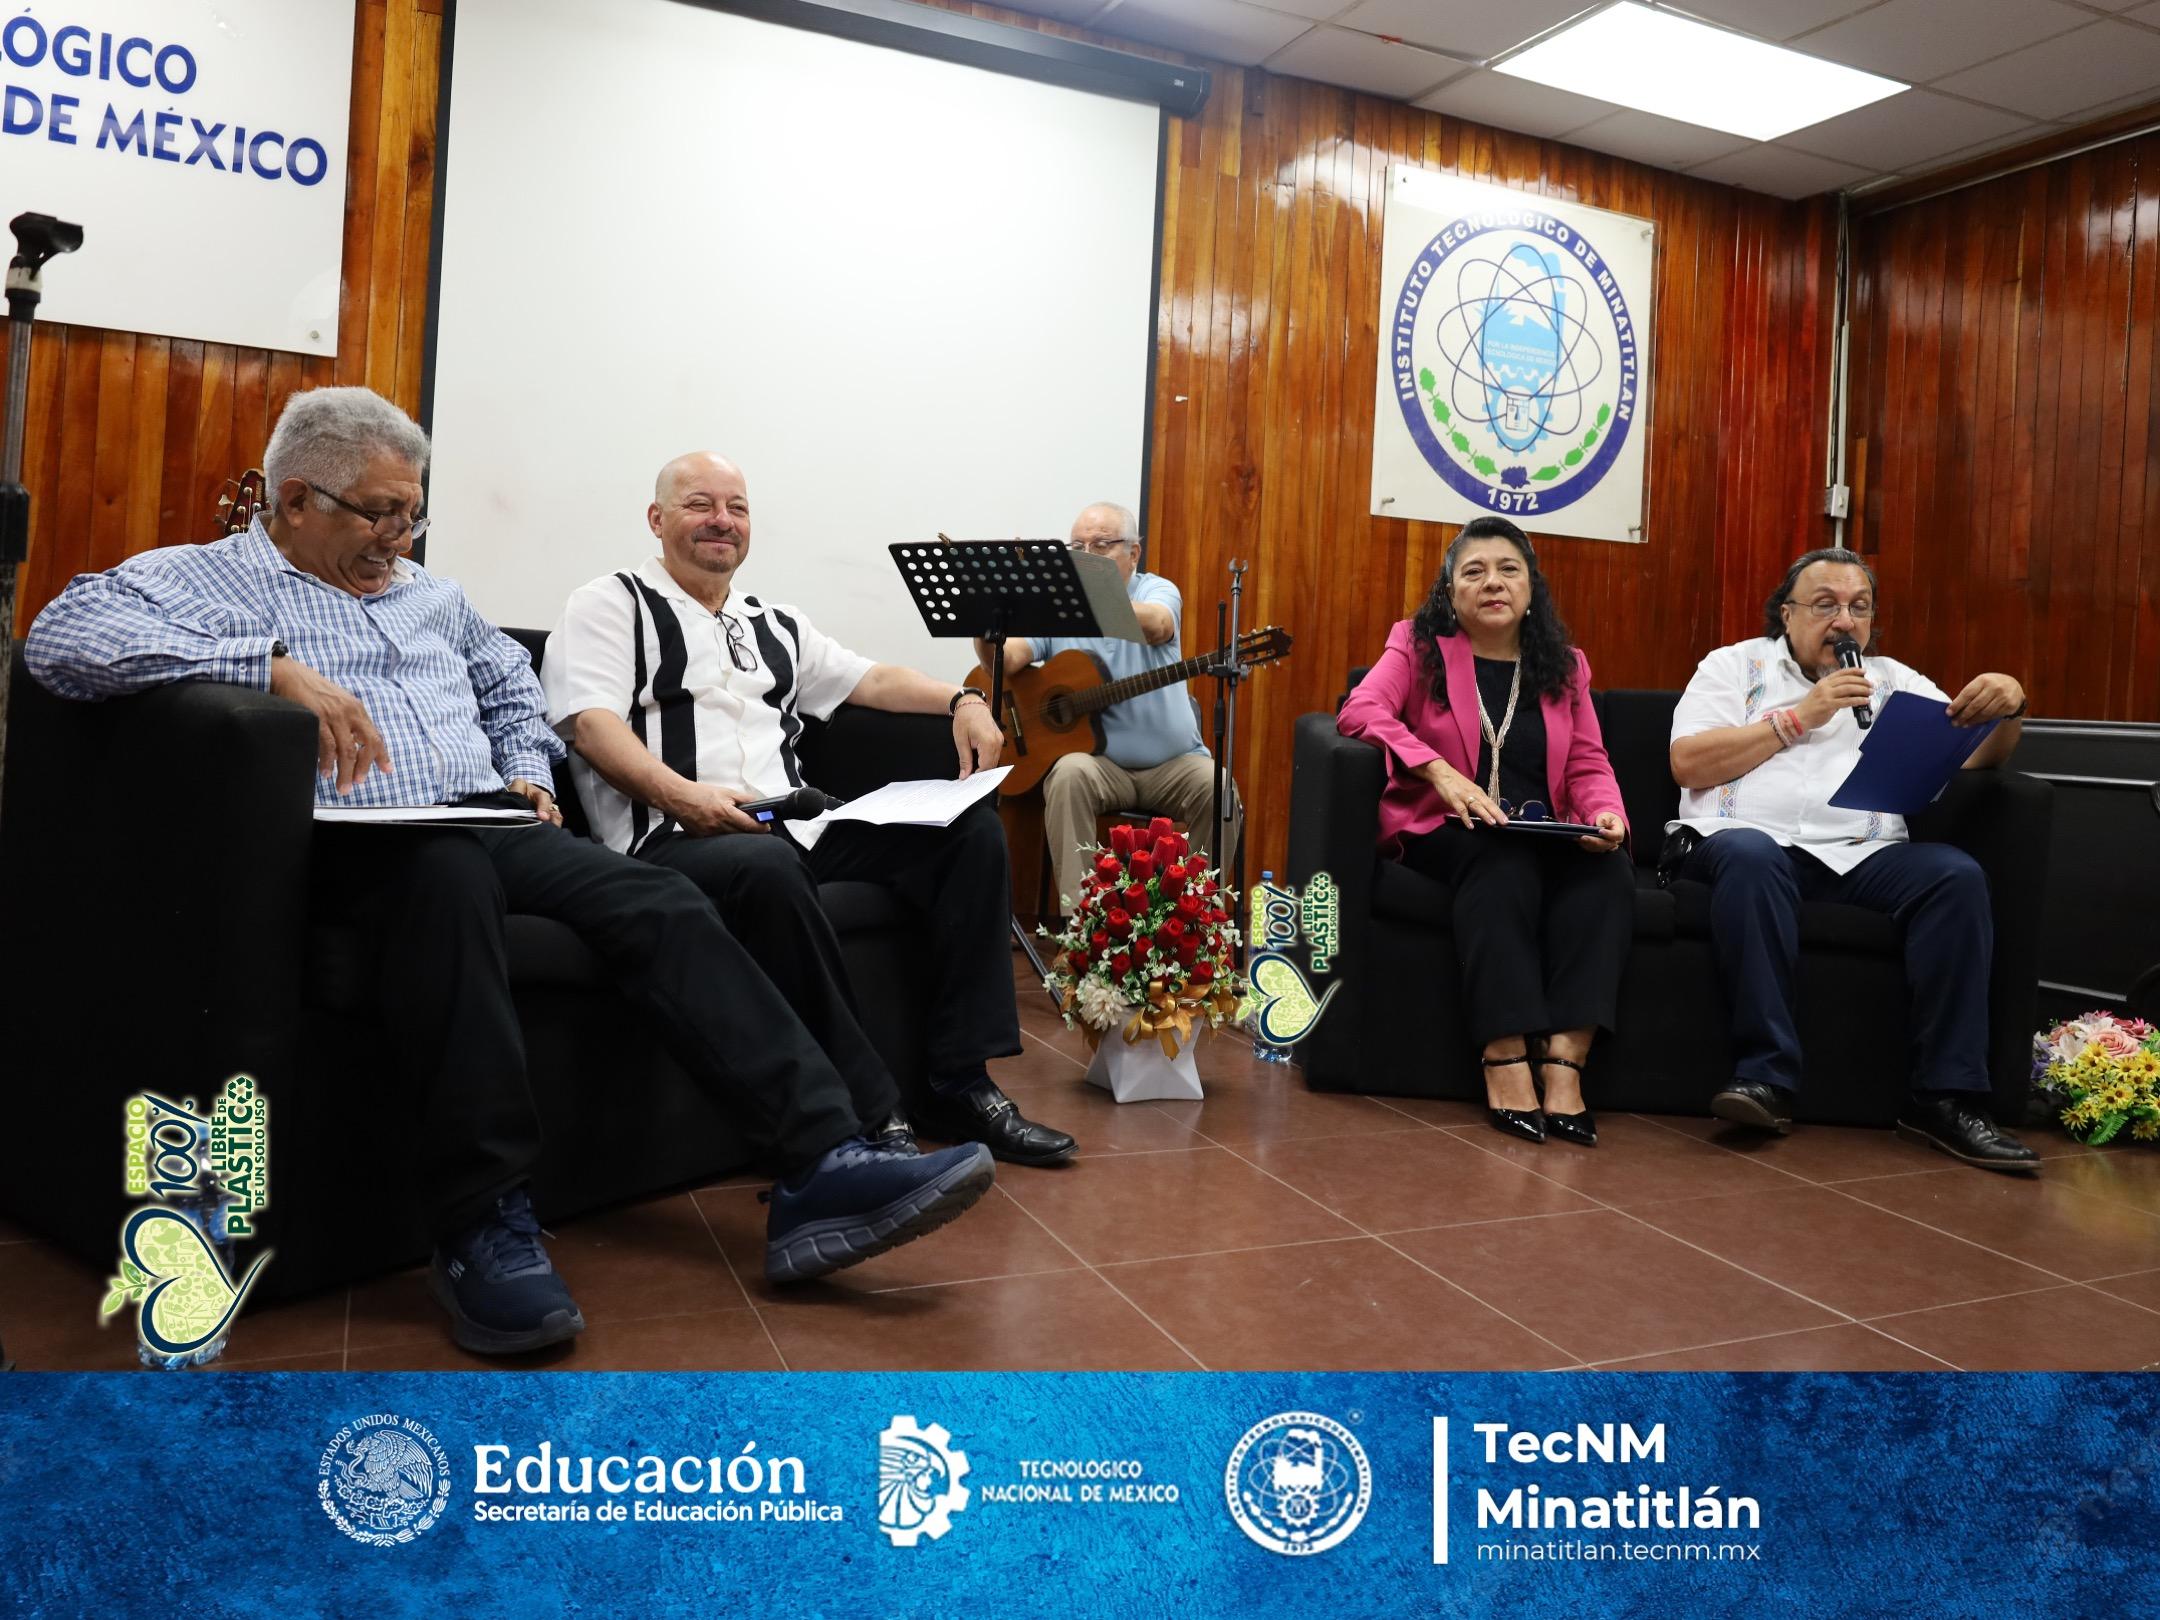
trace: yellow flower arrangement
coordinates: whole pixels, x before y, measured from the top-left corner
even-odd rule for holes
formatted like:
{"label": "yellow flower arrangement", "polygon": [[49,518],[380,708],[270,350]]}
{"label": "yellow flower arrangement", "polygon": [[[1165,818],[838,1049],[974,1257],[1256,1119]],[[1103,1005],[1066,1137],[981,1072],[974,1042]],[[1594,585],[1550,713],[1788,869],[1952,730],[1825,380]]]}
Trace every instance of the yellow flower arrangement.
{"label": "yellow flower arrangement", "polygon": [[2033,1078],[2038,1089],[2061,1107],[2061,1122],[2074,1137],[2098,1146],[2127,1130],[2134,1141],[2160,1140],[2160,1031],[2146,1021],[2094,1012],[2058,1023],[2035,1038]]}

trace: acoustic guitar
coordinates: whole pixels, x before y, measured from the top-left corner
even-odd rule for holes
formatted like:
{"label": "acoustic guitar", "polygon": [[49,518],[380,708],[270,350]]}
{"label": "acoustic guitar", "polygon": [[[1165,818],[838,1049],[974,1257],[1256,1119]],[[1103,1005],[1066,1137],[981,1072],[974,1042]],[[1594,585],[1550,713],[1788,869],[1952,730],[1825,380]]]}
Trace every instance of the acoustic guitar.
{"label": "acoustic guitar", "polygon": [[[1104,747],[1101,712],[1117,703],[1215,671],[1218,655],[1212,652],[1179,661],[1160,669],[1112,681],[1098,656],[1082,649],[1071,649],[1005,679],[1003,712],[997,717],[1007,740],[1001,762],[1013,768],[1000,787],[1001,796],[1016,797],[1033,790],[1059,758],[1075,753],[1100,753]],[[1263,664],[1287,656],[1293,643],[1289,633],[1273,625],[1241,635],[1237,645],[1240,663]],[[979,665],[964,682],[988,694],[991,689],[990,673]]]}

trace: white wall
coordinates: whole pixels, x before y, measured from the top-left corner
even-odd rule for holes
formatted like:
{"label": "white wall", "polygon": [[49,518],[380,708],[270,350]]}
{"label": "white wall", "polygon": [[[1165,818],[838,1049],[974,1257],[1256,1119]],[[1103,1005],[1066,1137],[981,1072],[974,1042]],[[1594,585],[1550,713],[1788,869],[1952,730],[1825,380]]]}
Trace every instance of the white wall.
{"label": "white wall", "polygon": [[1136,505],[1141,471],[1159,114],[1156,109],[659,0],[459,0],[452,71],[427,564],[463,581],[481,611],[501,623],[549,626],[577,585],[658,551],[643,518],[657,467],[687,449],[719,449],[746,469],[755,528],[737,589],[804,607],[821,627],[869,655],[956,677],[973,661],[963,644],[928,639],[884,547],[934,537],[1063,536],[1079,507],[1102,498]]}

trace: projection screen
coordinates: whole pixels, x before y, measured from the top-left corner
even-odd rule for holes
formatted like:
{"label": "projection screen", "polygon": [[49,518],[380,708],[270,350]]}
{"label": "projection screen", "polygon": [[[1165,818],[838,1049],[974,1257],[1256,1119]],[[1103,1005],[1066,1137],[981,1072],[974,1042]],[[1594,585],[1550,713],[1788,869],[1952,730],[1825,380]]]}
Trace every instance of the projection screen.
{"label": "projection screen", "polygon": [[884,548],[895,541],[1061,535],[1089,501],[1138,502],[1144,460],[1160,109],[667,0],[458,0],[454,13],[431,409],[435,446],[426,559],[499,624],[549,627],[577,585],[658,553],[645,516],[658,466],[684,450],[718,449],[745,469],[753,511],[753,541],[735,588],[803,608],[820,627],[866,655],[957,678],[973,660],[964,643],[929,639]]}

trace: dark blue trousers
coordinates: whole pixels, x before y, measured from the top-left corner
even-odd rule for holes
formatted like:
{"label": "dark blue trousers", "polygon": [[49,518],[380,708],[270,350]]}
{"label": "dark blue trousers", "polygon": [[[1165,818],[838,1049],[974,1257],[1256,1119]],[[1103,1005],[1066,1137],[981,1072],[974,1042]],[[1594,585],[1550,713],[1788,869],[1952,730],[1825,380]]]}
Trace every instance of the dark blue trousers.
{"label": "dark blue trousers", "polygon": [[1803,900],[1838,902],[1891,914],[1904,928],[1906,975],[1912,998],[1915,1091],[1987,1091],[1987,1004],[1992,938],[1988,891],[1982,870],[1966,852],[1942,843],[1890,843],[1844,875],[1797,848],[1788,848],[1755,829],[1737,828],[1706,837],[1682,864],[1678,876],[1710,884],[1712,931],[1728,1008],[1736,1077],[1798,1090],[1802,1055],[1793,1009],[1799,906]]}

